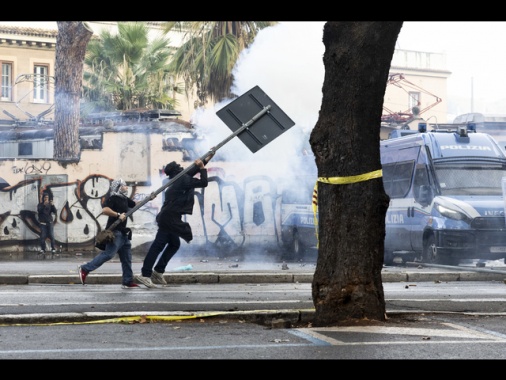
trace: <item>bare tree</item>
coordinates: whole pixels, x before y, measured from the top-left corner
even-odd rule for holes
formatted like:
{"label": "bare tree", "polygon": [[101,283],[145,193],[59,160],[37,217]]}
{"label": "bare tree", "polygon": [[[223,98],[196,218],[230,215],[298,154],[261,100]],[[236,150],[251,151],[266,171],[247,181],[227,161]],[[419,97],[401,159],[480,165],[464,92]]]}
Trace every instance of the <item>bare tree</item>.
{"label": "bare tree", "polygon": [[83,22],[71,21],[57,21],[58,32],[56,44],[55,67],[55,120],[54,151],[53,158],[61,162],[78,162],[80,158],[79,131],[80,103],[83,74],[83,64],[87,45],[93,34],[91,28]]}
{"label": "bare tree", "polygon": [[[314,326],[329,326],[357,320],[385,321],[385,304],[381,273],[384,256],[385,218],[389,200],[383,188],[379,147],[382,107],[391,61],[402,22],[327,22],[324,27],[323,40],[325,51],[323,59],[325,72],[322,103],[318,121],[310,136],[310,143],[315,156],[318,172],[319,252],[312,287],[312,295],[315,308]],[[321,182],[320,178],[328,178],[330,183]]]}

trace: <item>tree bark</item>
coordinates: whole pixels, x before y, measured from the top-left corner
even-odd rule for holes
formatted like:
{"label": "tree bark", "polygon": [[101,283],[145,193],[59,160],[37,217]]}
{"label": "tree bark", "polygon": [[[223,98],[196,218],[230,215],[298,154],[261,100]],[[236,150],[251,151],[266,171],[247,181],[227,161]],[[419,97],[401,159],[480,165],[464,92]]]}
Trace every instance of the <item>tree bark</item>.
{"label": "tree bark", "polygon": [[60,20],[57,24],[58,30],[55,58],[55,126],[53,158],[61,162],[79,162],[80,158],[79,131],[80,109],[80,103],[83,74],[83,64],[87,45],[93,34],[92,30],[85,23],[76,21],[68,22]]}
{"label": "tree bark", "polygon": [[319,118],[310,136],[310,143],[314,154],[319,177],[345,179],[345,184],[318,183],[319,245],[317,264],[312,284],[312,295],[315,308],[314,326],[330,326],[358,320],[385,321],[385,304],[381,273],[384,257],[385,217],[390,200],[384,190],[381,177],[355,181],[357,176],[375,172],[381,169],[379,144],[382,107],[391,61],[402,22],[326,22],[323,33],[325,74],[322,92],[323,96]]}

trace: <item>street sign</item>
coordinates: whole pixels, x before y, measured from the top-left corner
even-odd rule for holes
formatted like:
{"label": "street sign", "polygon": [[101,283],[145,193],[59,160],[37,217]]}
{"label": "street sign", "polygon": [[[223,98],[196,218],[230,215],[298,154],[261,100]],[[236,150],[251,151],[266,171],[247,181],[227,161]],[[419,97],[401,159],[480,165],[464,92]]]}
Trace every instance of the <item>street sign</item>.
{"label": "street sign", "polygon": [[258,85],[236,99],[220,110],[215,114],[234,132],[239,131],[238,136],[250,151],[254,153],[285,132],[295,124]]}
{"label": "street sign", "polygon": [[[199,158],[204,161],[208,156],[213,155],[223,146],[236,136],[254,153],[285,132],[295,124],[258,86],[256,86],[217,112],[217,115],[234,132]],[[100,231],[95,239],[97,248],[104,249],[105,245],[98,242],[104,243],[110,241],[113,237],[111,232],[122,221],[118,219],[110,226],[106,230]],[[195,167],[195,163],[192,164],[179,173],[169,181],[152,193],[155,196],[170,186],[189,171]],[[150,197],[145,197],[125,214],[128,217],[150,200]]]}

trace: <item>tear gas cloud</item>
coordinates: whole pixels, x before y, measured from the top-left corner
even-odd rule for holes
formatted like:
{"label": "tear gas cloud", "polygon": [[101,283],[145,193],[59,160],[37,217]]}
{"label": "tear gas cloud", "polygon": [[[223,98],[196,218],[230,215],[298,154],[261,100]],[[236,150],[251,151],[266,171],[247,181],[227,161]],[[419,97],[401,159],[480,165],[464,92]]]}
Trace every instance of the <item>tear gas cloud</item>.
{"label": "tear gas cloud", "polygon": [[[256,164],[251,166],[252,172],[248,175],[267,175],[273,178],[291,176],[306,172],[315,172],[314,159],[301,161],[304,152],[312,156],[309,140],[309,134],[317,121],[322,98],[322,87],[324,75],[323,55],[324,47],[322,40],[324,22],[282,22],[274,26],[261,30],[250,47],[242,52],[233,70],[234,80],[231,91],[239,97],[257,85],[295,122],[294,126],[258,151],[253,154],[237,136],[221,148],[218,153],[227,161],[250,161]],[[232,133],[232,132],[215,113],[221,109],[234,99],[229,99],[204,109],[199,109],[192,116],[192,121],[198,134],[206,137],[204,151],[219,143]]]}

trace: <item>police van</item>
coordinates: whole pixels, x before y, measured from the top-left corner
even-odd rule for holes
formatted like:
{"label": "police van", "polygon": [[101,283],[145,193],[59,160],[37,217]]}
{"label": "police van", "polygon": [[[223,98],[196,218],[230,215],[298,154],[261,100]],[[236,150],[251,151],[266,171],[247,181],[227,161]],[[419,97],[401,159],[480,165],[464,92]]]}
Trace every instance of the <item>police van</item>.
{"label": "police van", "polygon": [[496,140],[503,150],[506,150],[506,115],[476,113],[475,113],[469,113],[465,114],[459,115],[453,120],[453,124],[472,123],[476,127],[476,131],[486,133],[490,135]]}
{"label": "police van", "polygon": [[311,201],[316,180],[316,175],[297,176],[297,186],[287,187],[283,190],[281,198],[280,223],[281,240],[284,247],[283,258],[294,260],[301,260],[307,255],[316,254],[317,244],[315,225],[315,217]]}
{"label": "police van", "polygon": [[503,177],[506,181],[506,154],[490,135],[476,132],[473,124],[464,125],[446,124],[427,131],[427,123],[420,123],[418,131],[401,129],[388,139],[381,141],[380,146],[384,188],[390,199],[385,221],[386,231],[384,246],[385,252],[384,264],[389,265],[400,260],[454,265],[465,259],[482,259],[489,260],[506,259],[505,203],[503,193]]}
{"label": "police van", "polygon": [[293,158],[293,166],[298,168],[297,175],[292,175],[282,180],[278,179],[278,190],[280,194],[278,211],[276,217],[278,223],[277,230],[283,259],[300,261],[305,258],[313,258],[317,253],[317,241],[315,221],[315,216],[312,204],[313,192],[317,178],[317,171],[314,156],[308,153]]}

